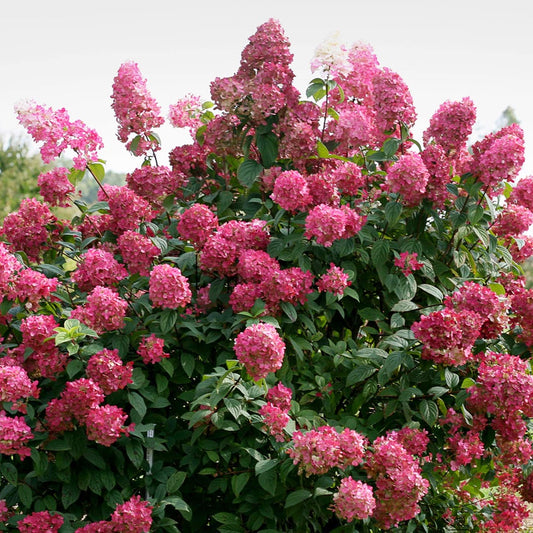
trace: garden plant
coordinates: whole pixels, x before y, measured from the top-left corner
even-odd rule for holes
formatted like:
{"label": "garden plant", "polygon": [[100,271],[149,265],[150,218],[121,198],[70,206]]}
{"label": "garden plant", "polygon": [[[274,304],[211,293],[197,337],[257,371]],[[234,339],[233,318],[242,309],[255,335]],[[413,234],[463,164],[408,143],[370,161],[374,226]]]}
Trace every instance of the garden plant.
{"label": "garden plant", "polygon": [[[172,149],[164,163],[157,129],[165,120],[136,63],[122,64],[111,88],[119,138],[140,164],[121,186],[106,185],[104,163],[98,156],[103,142],[95,131],[67,114],[30,101],[17,107],[18,119],[39,146],[44,163],[71,155],[72,168],[57,166],[39,176],[40,199],[28,198],[2,222],[0,249],[0,530],[27,532],[238,532],[517,531],[526,517],[533,492],[530,420],[533,416],[533,377],[529,363],[533,338],[533,290],[526,290],[520,265],[533,251],[527,231],[533,220],[533,178],[517,179],[524,160],[523,131],[515,123],[468,145],[477,112],[470,98],[442,103],[418,140],[411,137],[417,114],[408,87],[398,74],[381,65],[369,45],[341,46],[333,40],[318,47],[312,66],[315,77],[303,95],[294,87],[289,44],[279,23],[270,19],[248,40],[236,74],[212,81],[210,103],[188,94],[169,109],[168,121],[191,132],[192,142]],[[98,202],[88,205],[75,195],[81,179],[98,182]],[[77,208],[71,221],[55,217],[54,205]]]}

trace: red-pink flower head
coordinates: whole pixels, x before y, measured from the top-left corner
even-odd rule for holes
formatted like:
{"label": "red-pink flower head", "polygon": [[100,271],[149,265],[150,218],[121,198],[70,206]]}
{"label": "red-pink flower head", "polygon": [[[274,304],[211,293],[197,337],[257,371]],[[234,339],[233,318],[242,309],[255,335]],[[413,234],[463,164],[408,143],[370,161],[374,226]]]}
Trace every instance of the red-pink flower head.
{"label": "red-pink flower head", "polygon": [[153,260],[160,255],[161,251],[158,247],[154,245],[148,237],[132,230],[128,230],[119,236],[117,240],[118,246],[124,262],[125,262],[130,273],[148,276]]}
{"label": "red-pink flower head", "polygon": [[201,116],[202,112],[202,104],[200,96],[189,94],[178,100],[176,104],[170,105],[169,110],[169,120],[172,126],[178,128],[189,128],[190,133],[193,134],[202,124]]}
{"label": "red-pink flower head", "polygon": [[507,204],[503,210],[499,214],[492,227],[492,231],[499,236],[505,236],[509,235],[513,236],[517,236],[529,230],[530,227],[533,223],[533,212],[529,210],[529,209],[518,204]]}
{"label": "red-pink flower head", "polygon": [[47,511],[41,511],[39,512],[35,512],[30,514],[18,522],[17,526],[20,533],[33,533],[37,532],[50,533],[57,533],[63,524],[64,518],[59,514],[51,514]]}
{"label": "red-pink flower head", "polygon": [[[128,435],[134,428],[133,424],[127,427],[123,426],[128,415],[121,408],[114,405],[103,405],[101,406],[95,406],[90,409],[85,420],[86,430],[88,439],[108,447],[115,443],[121,435]],[[133,530],[124,530],[128,532]]]}
{"label": "red-pink flower head", "polygon": [[533,212],[533,176],[529,176],[519,180],[517,184],[513,188],[508,202],[523,206]]}
{"label": "red-pink flower head", "polygon": [[430,125],[423,135],[424,141],[427,145],[432,139],[443,148],[447,155],[453,152],[458,152],[466,146],[468,138],[472,132],[472,129],[476,119],[476,109],[471,99],[466,97],[459,101],[448,101],[444,102],[430,119]]}
{"label": "red-pink flower head", "polygon": [[402,252],[398,258],[395,258],[394,262],[395,266],[399,267],[402,272],[406,277],[410,275],[413,271],[419,270],[425,265],[417,260],[417,252],[412,253],[408,252]]}
{"label": "red-pink flower head", "polygon": [[5,411],[0,410],[0,453],[9,456],[17,454],[22,459],[31,455],[31,449],[25,444],[34,437],[33,436],[31,429],[26,423],[23,417],[14,416],[16,417],[6,416]]}
{"label": "red-pink flower head", "polygon": [[284,411],[289,411],[291,407],[292,390],[281,383],[278,383],[277,385],[269,389],[266,396],[267,401],[278,407]]}
{"label": "red-pink flower head", "polygon": [[71,275],[72,280],[77,283],[79,289],[85,292],[91,292],[97,285],[111,287],[116,286],[120,280],[124,279],[128,274],[124,266],[116,261],[113,254],[101,248],[90,248],[83,256],[77,268]]}
{"label": "red-pink flower head", "polygon": [[320,292],[330,292],[338,296],[341,296],[346,288],[351,285],[351,281],[349,281],[349,275],[344,272],[343,269],[331,263],[327,272],[321,276],[320,280],[317,282],[317,286]]}
{"label": "red-pink flower head", "polygon": [[115,531],[127,533],[149,533],[152,522],[151,516],[153,508],[148,502],[143,500],[138,495],[132,497],[124,503],[118,505],[112,515],[111,520],[115,527]]}
{"label": "red-pink flower head", "polygon": [[154,364],[160,361],[164,358],[168,358],[169,354],[164,351],[164,340],[158,337],[154,334],[151,335],[142,339],[138,348],[137,353],[142,359],[145,364]]}
{"label": "red-pink flower head", "polygon": [[332,172],[333,177],[342,194],[351,196],[355,196],[359,194],[366,183],[365,178],[362,173],[361,167],[350,161],[338,163]]}
{"label": "red-pink flower head", "polygon": [[397,193],[402,196],[402,200],[407,206],[411,207],[419,205],[424,197],[424,195],[429,178],[429,174],[425,165],[420,155],[416,153],[409,153],[400,156],[399,160],[391,166],[387,174],[384,189],[390,192]]}
{"label": "red-pink flower head", "polygon": [[275,182],[271,198],[289,213],[294,213],[305,210],[312,202],[312,199],[306,179],[297,171],[290,170],[280,173]]}
{"label": "red-pink flower head", "polygon": [[239,276],[247,283],[260,283],[269,278],[281,269],[279,262],[265,251],[261,250],[245,249],[240,255],[237,268]]}
{"label": "red-pink flower head", "polygon": [[8,294],[8,298],[12,300],[18,299],[19,302],[24,303],[25,307],[30,310],[37,308],[41,299],[50,297],[57,288],[58,282],[57,278],[47,278],[45,275],[30,268],[19,271],[18,276],[14,279],[12,287]]}
{"label": "red-pink flower head", "polygon": [[155,205],[160,205],[163,198],[168,195],[177,193],[183,183],[182,175],[174,172],[168,167],[164,166],[151,166],[147,165],[136,169],[133,172],[126,175],[126,180],[127,186],[139,196]]}
{"label": "red-pink flower head", "polygon": [[38,398],[40,392],[37,381],[31,381],[27,373],[22,367],[15,365],[0,365],[0,402],[7,402],[20,403],[20,401],[30,398]]}
{"label": "red-pink flower head", "polygon": [[336,239],[349,238],[357,234],[366,222],[366,218],[359,215],[352,209],[345,205],[338,208],[322,204],[311,209],[306,219],[305,228],[306,226],[305,237],[309,239],[315,237],[317,243],[327,247],[331,246]]}
{"label": "red-pink flower head", "polygon": [[274,372],[282,367],[285,350],[285,344],[277,332],[273,325],[266,323],[258,323],[248,327],[242,332],[238,334],[234,344],[234,350],[238,360],[245,366],[248,373],[255,381],[265,378],[270,372]]}
{"label": "red-pink flower head", "polygon": [[161,264],[154,267],[150,273],[149,290],[149,295],[152,302],[155,307],[174,309],[181,307],[185,307],[191,300],[192,295],[188,280],[182,274],[180,269],[167,264]]}
{"label": "red-pink flower head", "polygon": [[117,76],[114,78],[112,98],[113,100],[112,107],[119,125],[118,136],[122,143],[128,143],[126,148],[131,149],[132,143],[127,141],[132,133],[144,137],[134,151],[135,155],[142,155],[151,150],[159,150],[159,144],[148,137],[154,128],[160,127],[164,123],[164,119],[160,114],[160,107],[148,91],[145,78],[144,80],[136,62],[126,62],[120,66]]}
{"label": "red-pink flower head", "polygon": [[40,193],[46,202],[52,206],[67,207],[71,205],[71,199],[68,197],[75,192],[75,188],[68,179],[69,171],[66,167],[57,167],[39,175],[37,183],[40,188]]}
{"label": "red-pink flower head", "polygon": [[124,365],[118,354],[118,350],[113,350],[105,349],[91,356],[88,361],[86,371],[87,376],[99,385],[105,395],[107,395],[124,388],[129,384],[133,382],[132,377],[132,370],[133,362],[131,361]]}
{"label": "red-pink flower head", "polygon": [[268,402],[260,408],[259,413],[263,418],[265,429],[273,436],[277,442],[283,442],[287,439],[284,430],[290,420],[290,418],[285,410],[269,402]]}
{"label": "red-pink flower head", "polygon": [[195,203],[180,215],[177,227],[178,232],[181,238],[192,242],[196,248],[202,248],[209,237],[218,228],[218,219],[216,215],[207,205]]}

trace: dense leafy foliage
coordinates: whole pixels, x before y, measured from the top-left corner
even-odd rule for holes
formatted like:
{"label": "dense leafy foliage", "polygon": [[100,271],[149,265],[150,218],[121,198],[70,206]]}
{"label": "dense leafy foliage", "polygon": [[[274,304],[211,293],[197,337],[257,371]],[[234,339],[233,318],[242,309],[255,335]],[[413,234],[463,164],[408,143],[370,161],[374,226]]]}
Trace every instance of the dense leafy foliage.
{"label": "dense leafy foliage", "polygon": [[[143,163],[121,186],[107,185],[97,134],[65,113],[34,105],[18,111],[20,120],[42,147],[43,158],[49,162],[69,148],[75,152],[73,167],[39,178],[45,203],[30,198],[4,220],[0,268],[0,392],[4,407],[0,415],[0,529],[62,531],[260,531],[264,533],[316,531],[514,531],[528,513],[523,502],[531,499],[529,420],[532,415],[533,381],[529,365],[533,293],[524,288],[520,264],[531,250],[525,231],[533,219],[529,179],[511,187],[524,160],[521,128],[511,125],[466,149],[476,112],[471,100],[444,103],[431,120],[422,145],[409,134],[417,116],[407,87],[398,75],[380,65],[369,47],[320,47],[313,65],[317,72],[304,101],[293,86],[288,43],[276,21],[267,21],[249,40],[236,75],[212,82],[212,103],[188,96],[170,110],[173,124],[190,129],[195,142],[172,150],[169,167],[158,164],[160,112],[134,62],[122,65],[112,87],[121,140]],[[75,198],[74,185],[85,175],[99,185],[98,201],[90,204]],[[70,222],[55,219],[47,205],[75,205],[79,213]]]}

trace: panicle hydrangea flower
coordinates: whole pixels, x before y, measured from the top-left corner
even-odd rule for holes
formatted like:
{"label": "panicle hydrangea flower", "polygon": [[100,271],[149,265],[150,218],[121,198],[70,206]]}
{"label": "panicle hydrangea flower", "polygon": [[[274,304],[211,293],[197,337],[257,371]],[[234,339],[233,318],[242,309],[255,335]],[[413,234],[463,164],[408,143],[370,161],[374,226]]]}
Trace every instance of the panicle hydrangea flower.
{"label": "panicle hydrangea flower", "polygon": [[280,172],[275,181],[271,198],[289,213],[296,213],[300,211],[304,211],[312,202],[312,198],[310,192],[307,181],[298,171],[292,170]]}
{"label": "panicle hydrangea flower", "polygon": [[209,237],[218,227],[218,219],[216,215],[207,205],[203,204],[195,203],[181,214],[177,226],[177,230],[182,239],[190,241],[198,248],[202,248]]}
{"label": "panicle hydrangea flower", "polygon": [[276,259],[271,257],[267,252],[261,250],[245,249],[240,255],[237,268],[239,276],[247,283],[260,283],[271,276],[275,273],[281,270],[280,264]]}
{"label": "panicle hydrangea flower", "polygon": [[413,271],[419,270],[425,265],[417,260],[418,255],[416,252],[412,253],[408,252],[402,252],[394,261],[395,266],[399,267],[402,272],[406,277],[410,275]]}
{"label": "panicle hydrangea flower", "polygon": [[274,435],[276,442],[285,442],[286,440],[284,430],[290,420],[290,418],[286,411],[279,407],[269,402],[268,402],[260,408],[259,413],[263,418],[264,426],[273,437]]}
{"label": "panicle hydrangea flower", "polygon": [[34,533],[36,532],[57,533],[63,524],[64,520],[60,514],[51,514],[47,511],[41,511],[32,513],[21,520],[16,524],[20,533]]}
{"label": "panicle hydrangea flower", "polygon": [[139,196],[152,203],[158,205],[163,197],[176,192],[183,185],[182,174],[174,173],[169,167],[163,166],[159,166],[153,167],[148,165],[135,169],[133,172],[126,175],[126,180],[127,186]]}
{"label": "panicle hydrangea flower", "polygon": [[112,350],[104,349],[90,357],[87,364],[86,372],[87,376],[99,385],[105,395],[111,394],[111,393],[124,388],[129,384],[133,383],[132,374],[132,370],[133,362],[131,361],[124,365],[116,349]]}
{"label": "panicle hydrangea flower", "polygon": [[351,476],[342,479],[337,493],[334,494],[333,499],[332,509],[338,517],[352,523],[353,519],[363,520],[371,516],[376,506],[376,502],[373,494],[373,490],[371,486],[358,480],[354,480]]}
{"label": "panicle hydrangea flower", "polygon": [[91,523],[84,526],[75,530],[75,533],[115,533],[115,528],[112,522],[108,521],[99,521],[97,522]]}
{"label": "panicle hydrangea flower", "polygon": [[8,294],[8,298],[12,300],[18,299],[19,302],[24,302],[26,309],[33,309],[37,308],[40,300],[44,298],[48,298],[57,288],[58,282],[57,278],[48,278],[43,274],[29,268],[19,271]]}
{"label": "panicle hydrangea flower", "polygon": [[87,164],[98,161],[97,150],[103,147],[102,141],[98,134],[80,121],[71,122],[67,111],[63,108],[55,111],[51,108],[46,108],[33,102],[27,102],[16,106],[17,119],[32,137],[35,142],[43,142],[40,152],[44,162],[49,163],[59,156],[68,146],[77,153],[73,160],[75,169],[84,170]]}
{"label": "panicle hydrangea flower", "polygon": [[137,351],[137,353],[142,359],[145,364],[154,364],[162,360],[161,359],[169,357],[168,353],[164,352],[164,340],[158,337],[154,334],[151,335],[142,339]]}
{"label": "panicle hydrangea flower", "polygon": [[229,299],[229,303],[235,313],[238,313],[244,311],[249,311],[254,306],[256,299],[265,297],[262,289],[262,285],[257,283],[239,283],[234,286]]}
{"label": "panicle hydrangea flower", "polygon": [[358,195],[366,184],[365,176],[363,176],[361,167],[350,161],[343,161],[334,168],[332,172],[333,177],[338,187],[344,195],[354,196]]}
{"label": "panicle hydrangea flower", "polygon": [[13,455],[17,454],[22,459],[31,455],[31,451],[29,447],[25,445],[33,436],[31,429],[26,423],[23,417],[14,417],[6,416],[5,411],[0,410],[0,453],[6,455]]}
{"label": "panicle hydrangea flower", "polygon": [[438,364],[457,366],[464,364],[472,357],[471,348],[478,337],[483,318],[476,313],[469,311],[457,312],[447,308],[420,317],[419,321],[412,324],[411,328],[416,338],[423,343],[422,358],[432,360]]}
{"label": "panicle hydrangea flower", "polygon": [[501,492],[497,494],[494,503],[496,508],[491,519],[483,523],[481,531],[484,533],[512,533],[522,529],[524,522],[530,515],[530,511],[528,507],[517,494],[509,492]]}
{"label": "panicle hydrangea flower", "polygon": [[520,494],[523,500],[530,503],[533,503],[533,473],[531,473],[525,477],[522,482],[520,488]]}
{"label": "panicle hydrangea flower", "polygon": [[366,217],[359,216],[355,211],[344,205],[339,208],[321,204],[312,208],[309,212],[305,224],[306,229],[305,236],[308,239],[315,237],[317,243],[329,248],[334,241],[343,238],[349,238],[357,234],[366,222]]}
{"label": "panicle hydrangea flower", "polygon": [[19,261],[8,249],[4,242],[0,242],[0,296],[2,297],[11,291],[11,284],[16,278],[17,272],[23,268],[23,266]]}
{"label": "panicle hydrangea flower", "polygon": [[304,271],[298,267],[292,267],[273,272],[271,277],[264,279],[261,285],[261,289],[266,300],[268,310],[275,314],[278,307],[279,302],[287,302],[295,305],[299,303],[303,305],[307,300],[307,295],[313,292],[312,286],[314,279],[312,272],[308,271]]}
{"label": "panicle hydrangea flower", "polygon": [[427,492],[429,487],[429,482],[422,477],[420,465],[401,443],[395,434],[390,434],[376,439],[373,444],[373,451],[367,454],[364,467],[370,477],[375,479],[377,489],[375,493],[376,507],[373,516],[381,527],[387,529],[397,525],[400,521],[409,520],[421,512],[417,504]]}
{"label": "panicle hydrangea flower", "polygon": [[85,420],[87,438],[107,447],[115,443],[121,435],[128,435],[134,428],[134,423],[125,428],[124,423],[128,415],[121,408],[114,405],[98,405],[90,408]]}
{"label": "panicle hydrangea flower", "polygon": [[533,290],[529,289],[526,290],[521,283],[516,286],[515,292],[511,296],[511,307],[515,315],[513,320],[513,324],[518,325],[521,330],[517,337],[517,338],[524,343],[529,347],[533,346]]}
{"label": "panicle hydrangea flower", "polygon": [[466,97],[459,101],[447,101],[443,103],[431,118],[429,126],[423,135],[424,143],[428,144],[432,138],[436,143],[442,147],[447,154],[460,151],[466,145],[476,119],[476,109],[473,102],[470,98]]}
{"label": "panicle hydrangea flower", "polygon": [[317,283],[317,286],[320,292],[330,292],[338,296],[341,296],[346,288],[351,285],[351,281],[349,281],[349,275],[345,273],[343,269],[334,265],[334,263],[330,263],[330,267],[326,273],[322,275]]}
{"label": "panicle hydrangea flower", "polygon": [[338,189],[337,188],[334,176],[329,171],[323,171],[316,173],[308,174],[306,178],[312,200],[312,205],[326,204],[334,206],[338,206],[340,198]]}
{"label": "panicle hydrangea flower", "polygon": [[129,230],[118,236],[117,243],[124,262],[125,262],[130,273],[148,276],[153,260],[160,255],[161,251],[158,247],[154,245],[150,239],[144,235],[132,230]]}
{"label": "panicle hydrangea flower", "polygon": [[0,365],[0,402],[12,402],[17,403],[21,400],[29,398],[38,398],[40,392],[37,381],[31,381],[26,371],[21,367],[17,365]]}
{"label": "panicle hydrangea flower", "polygon": [[327,473],[331,468],[338,467],[343,469],[349,466],[356,466],[362,462],[367,442],[366,438],[353,430],[346,428],[339,434],[332,426],[322,426],[304,433],[300,431],[294,432],[292,436],[293,448],[286,450],[296,466],[298,464],[299,474],[305,472],[306,477],[315,474],[319,475]]}
{"label": "panicle hydrangea flower", "polygon": [[502,465],[506,466],[527,465],[533,456],[533,445],[527,437],[520,438],[510,441],[502,439],[500,435],[496,435],[496,440],[500,453],[497,459]]}
{"label": "panicle hydrangea flower", "polygon": [[66,167],[57,167],[39,175],[37,183],[40,188],[40,193],[46,202],[52,206],[69,207],[71,203],[69,196],[75,192],[75,188],[68,179],[69,171]]}
{"label": "panicle hydrangea flower", "polygon": [[518,182],[513,188],[508,200],[511,204],[512,203],[523,206],[533,212],[533,176],[529,176],[521,179]]}
{"label": "panicle hydrangea flower", "polygon": [[[511,254],[514,261],[519,264],[523,263],[533,255],[533,236],[526,234],[517,235],[517,236],[511,240],[510,244],[506,243],[505,245]],[[517,242],[519,239],[522,243]]]}
{"label": "panicle hydrangea flower", "polygon": [[533,223],[533,212],[527,208],[517,204],[508,204],[499,214],[492,227],[492,231],[499,236],[505,236],[510,235],[517,236],[527,231]]}
{"label": "panicle hydrangea flower", "polygon": [[0,523],[3,523],[8,520],[13,513],[9,512],[7,505],[5,500],[1,499],[3,500],[0,500]]}
{"label": "panicle hydrangea flower", "polygon": [[435,144],[429,144],[420,154],[423,162],[428,172],[428,180],[424,197],[434,203],[437,208],[443,208],[448,200],[451,198],[451,193],[446,189],[447,184],[451,182],[451,167],[453,170],[454,165],[446,155],[443,148],[439,145]]}
{"label": "panicle hydrangea flower", "polygon": [[67,382],[60,396],[60,400],[63,401],[69,413],[77,419],[80,423],[84,423],[91,409],[101,404],[104,399],[104,394],[98,383],[91,379],[85,378],[80,378],[74,381]]}
{"label": "panicle hydrangea flower", "polygon": [[202,114],[202,102],[199,96],[189,94],[178,100],[177,103],[169,106],[169,113],[168,117],[172,126],[178,128],[188,128],[192,135],[202,124],[201,116]]}
{"label": "panicle hydrangea flower", "polygon": [[89,292],[97,286],[101,286],[112,287],[117,285],[119,281],[127,277],[128,273],[123,265],[119,263],[114,257],[112,253],[101,248],[91,248],[86,251],[76,269],[71,276],[72,280],[76,283],[81,291]]}
{"label": "panicle hydrangea flower", "polygon": [[429,174],[421,156],[416,153],[408,153],[403,155],[392,165],[388,171],[384,187],[387,191],[400,194],[404,203],[410,207],[419,205],[424,197],[427,184],[429,180]]}
{"label": "panicle hydrangea flower", "polygon": [[149,533],[152,522],[151,516],[153,508],[148,502],[143,500],[137,495],[130,498],[127,502],[118,505],[112,515],[111,520],[115,527],[115,531],[121,533]]}
{"label": "panicle hydrangea flower", "polygon": [[143,198],[139,196],[127,186],[120,186],[104,185],[105,194],[102,190],[98,190],[97,196],[99,201],[108,201],[111,218],[108,224],[108,229],[114,233],[119,235],[129,230],[136,230],[142,221],[149,221],[154,218],[155,213],[151,208],[149,203]]}
{"label": "panicle hydrangea flower", "polygon": [[270,372],[274,372],[282,367],[285,350],[285,345],[283,341],[272,324],[264,323],[257,323],[248,327],[237,335],[234,345],[234,350],[238,360],[245,366],[248,373],[255,381],[265,378]]}
{"label": "panicle hydrangea flower", "polygon": [[174,309],[181,307],[185,307],[191,300],[192,295],[188,280],[182,275],[181,270],[177,267],[173,267],[167,264],[161,264],[154,267],[150,273],[149,288],[149,295],[152,302],[155,307]]}
{"label": "panicle hydrangea flower", "polygon": [[20,329],[22,333],[23,344],[35,350],[51,348],[55,345],[54,339],[49,339],[50,337],[54,337],[56,333],[54,330],[59,324],[52,315],[30,315],[23,319],[22,318]]}
{"label": "panicle hydrangea flower", "polygon": [[73,430],[75,426],[74,425],[75,418],[67,401],[63,398],[54,398],[49,401],[46,407],[45,414],[45,425],[51,436],[54,436],[60,433]]}
{"label": "panicle hydrangea flower", "polygon": [[[533,376],[529,372],[528,363],[517,356],[506,354],[501,354],[489,351],[484,354],[478,369],[478,377],[475,385],[467,389],[470,394],[467,404],[476,411],[490,413],[503,422],[497,426],[505,440],[514,440],[523,437],[522,428],[525,432],[525,427],[518,420],[523,415],[530,418],[533,414]],[[516,435],[512,434],[514,429],[520,432]]]}
{"label": "panicle hydrangea flower", "polygon": [[503,181],[513,181],[518,174],[525,160],[524,154],[525,148],[522,128],[517,124],[512,124],[495,133],[488,134],[483,140],[477,142],[472,145],[473,158],[471,171],[476,176],[488,187],[491,195],[498,191],[499,184]]}
{"label": "panicle hydrangea flower", "polygon": [[124,320],[128,306],[127,302],[123,299],[113,290],[107,287],[97,286],[88,294],[86,304],[76,307],[71,313],[71,318],[78,320],[92,329],[97,333],[101,334],[106,331],[111,331],[121,329],[124,325]]}
{"label": "panicle hydrangea flower", "polygon": [[447,308],[457,311],[469,311],[478,313],[483,320],[480,331],[480,337],[487,339],[491,339],[495,338],[499,335],[508,327],[509,321],[507,314],[509,307],[509,301],[505,298],[500,298],[489,288],[473,282],[465,282],[463,286],[453,293],[445,298],[444,303]]}
{"label": "panicle hydrangea flower", "polygon": [[348,75],[340,77],[340,84],[343,88],[346,95],[358,100],[362,101],[366,104],[371,104],[373,100],[373,81],[375,77],[379,72],[379,62],[371,45],[361,42],[352,45],[348,54],[348,60],[352,67]]}
{"label": "panicle hydrangea flower", "polygon": [[278,407],[284,411],[289,411],[291,407],[292,390],[281,383],[278,383],[277,385],[269,389],[266,396],[268,402]]}
{"label": "panicle hydrangea flower", "polygon": [[332,78],[336,78],[340,75],[346,76],[351,71],[352,66],[348,59],[348,50],[346,46],[340,39],[340,32],[334,32],[327,37],[323,42],[316,47],[314,55],[311,61],[311,71],[315,72],[320,69]]}
{"label": "panicle hydrangea flower", "polygon": [[396,438],[404,448],[414,455],[422,456],[426,451],[427,446],[429,442],[428,432],[424,428],[423,430],[407,427],[405,427],[397,431],[389,432],[390,438]]}
{"label": "panicle hydrangea flower", "polygon": [[40,254],[44,251],[49,248],[49,243],[50,232],[46,226],[57,221],[56,217],[52,214],[47,205],[40,202],[33,198],[23,199],[18,210],[7,215],[4,219],[1,231],[6,237],[10,244],[9,248],[13,251],[23,251],[28,257],[30,261],[38,262]]}
{"label": "panicle hydrangea flower", "polygon": [[471,430],[464,435],[456,433],[448,438],[448,445],[450,449],[454,454],[454,458],[450,462],[450,466],[451,470],[456,471],[462,466],[470,464],[476,459],[482,458],[485,451],[484,443],[481,441],[479,432]]}
{"label": "panicle hydrangea flower", "polygon": [[144,137],[134,151],[135,155],[142,155],[151,150],[157,150],[161,147],[156,141],[146,138],[154,128],[160,127],[164,123],[164,119],[160,114],[160,107],[147,89],[146,81],[142,76],[137,63],[130,61],[121,65],[116,77],[114,78],[112,98],[113,100],[112,107],[119,125],[118,136],[122,143],[126,143],[128,149],[132,149],[132,141],[128,142],[131,133],[136,134]]}
{"label": "panicle hydrangea flower", "polygon": [[384,69],[378,71],[373,78],[373,90],[374,108],[376,112],[376,126],[380,132],[391,131],[396,129],[399,122],[404,123],[408,126],[412,126],[416,120],[416,113],[410,91],[400,75],[385,67]]}

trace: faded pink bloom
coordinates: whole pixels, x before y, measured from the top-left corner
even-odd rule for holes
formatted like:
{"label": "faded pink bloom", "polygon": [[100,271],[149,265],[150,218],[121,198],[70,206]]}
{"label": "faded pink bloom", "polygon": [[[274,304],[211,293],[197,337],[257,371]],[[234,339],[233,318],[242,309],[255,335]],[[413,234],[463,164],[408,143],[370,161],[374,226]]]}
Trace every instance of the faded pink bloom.
{"label": "faded pink bloom", "polygon": [[351,476],[342,479],[338,491],[333,497],[333,504],[332,509],[338,517],[352,523],[353,519],[362,520],[371,516],[376,506],[376,502],[373,494],[373,490],[371,486],[363,482],[354,480]]}
{"label": "faded pink bloom", "polygon": [[266,323],[258,323],[250,326],[236,336],[234,346],[234,350],[238,360],[245,366],[248,373],[255,381],[265,378],[270,372],[274,372],[282,367],[285,350],[285,344],[277,332],[273,325]]}
{"label": "faded pink bloom", "polygon": [[521,179],[518,182],[514,187],[509,198],[509,202],[512,203],[523,206],[533,212],[533,176],[529,176]]}
{"label": "faded pink bloom", "polygon": [[506,235],[516,236],[528,231],[533,223],[533,212],[519,204],[507,204],[503,210],[499,214],[492,227],[492,231],[499,236],[508,236]]}
{"label": "faded pink bloom", "polygon": [[174,309],[181,307],[185,307],[191,300],[192,295],[187,278],[183,276],[180,269],[166,264],[161,264],[154,267],[150,273],[149,290],[150,299],[155,307]]}
{"label": "faded pink bloom", "polygon": [[126,175],[126,180],[127,186],[139,196],[155,205],[159,205],[164,197],[177,192],[183,184],[183,180],[181,175],[173,172],[169,167],[163,166],[151,166],[147,165],[136,169],[133,172]]}
{"label": "faded pink bloom", "polygon": [[201,116],[202,112],[202,102],[199,96],[189,94],[178,100],[176,104],[170,105],[168,117],[171,125],[177,128],[188,128],[192,135],[202,124]]}
{"label": "faded pink bloom", "polygon": [[284,430],[290,420],[290,418],[285,410],[269,402],[260,408],[259,413],[262,416],[265,427],[272,436],[274,436],[277,442],[284,442],[286,438]]}
{"label": "faded pink bloom", "polygon": [[17,272],[23,268],[23,266],[20,262],[8,249],[5,243],[0,242],[0,296],[7,295],[11,290],[11,284],[16,278]]}
{"label": "faded pink bloom", "polygon": [[269,389],[266,396],[267,400],[274,405],[278,407],[284,411],[289,411],[291,407],[292,390],[281,383],[278,383],[277,385]]}
{"label": "faded pink bloom", "polygon": [[[158,142],[150,137],[153,129],[159,127],[164,123],[164,119],[160,114],[160,107],[148,91],[145,78],[144,80],[136,62],[126,62],[120,66],[117,76],[114,78],[112,100],[112,106],[119,124],[118,137],[135,155],[144,155],[150,150],[158,150],[160,147]],[[132,133],[142,137],[136,147],[129,138]]]}
{"label": "faded pink bloom", "polygon": [[388,191],[402,195],[402,202],[411,208],[420,204],[425,195],[426,187],[429,180],[429,174],[421,156],[416,153],[408,153],[403,155],[392,165],[388,171],[384,187]]}

